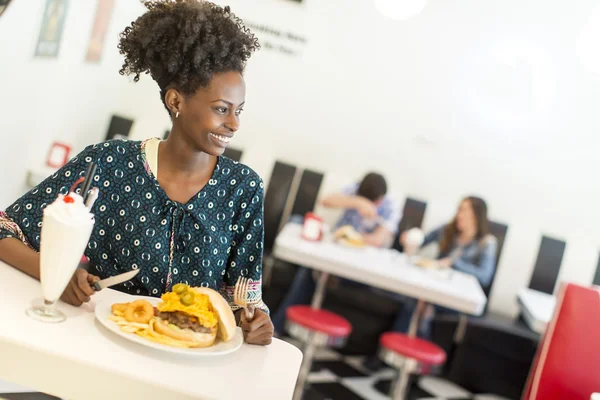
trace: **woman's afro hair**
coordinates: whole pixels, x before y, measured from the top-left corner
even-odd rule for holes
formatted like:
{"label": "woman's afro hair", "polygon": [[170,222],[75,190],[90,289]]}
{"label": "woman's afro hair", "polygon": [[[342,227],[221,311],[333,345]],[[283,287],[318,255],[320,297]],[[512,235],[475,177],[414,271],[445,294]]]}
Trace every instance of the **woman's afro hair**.
{"label": "woman's afro hair", "polygon": [[243,73],[246,62],[254,51],[260,48],[258,40],[242,21],[231,12],[229,7],[222,7],[208,1],[200,0],[165,0],[161,1],[147,1],[143,3],[148,10],[121,33],[118,47],[121,54],[125,56],[124,62],[120,71],[121,75],[133,75],[136,83],[142,73],[150,74],[160,87],[162,100],[168,88],[174,88],[188,95],[195,93],[198,88],[208,86],[213,74],[232,71]]}

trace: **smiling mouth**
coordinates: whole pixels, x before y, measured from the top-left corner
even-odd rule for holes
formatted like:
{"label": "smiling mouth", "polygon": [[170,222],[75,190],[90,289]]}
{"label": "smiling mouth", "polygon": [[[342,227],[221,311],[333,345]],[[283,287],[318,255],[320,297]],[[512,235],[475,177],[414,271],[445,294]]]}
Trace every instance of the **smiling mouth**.
{"label": "smiling mouth", "polygon": [[212,137],[221,143],[226,144],[230,143],[231,137],[210,133],[211,138]]}

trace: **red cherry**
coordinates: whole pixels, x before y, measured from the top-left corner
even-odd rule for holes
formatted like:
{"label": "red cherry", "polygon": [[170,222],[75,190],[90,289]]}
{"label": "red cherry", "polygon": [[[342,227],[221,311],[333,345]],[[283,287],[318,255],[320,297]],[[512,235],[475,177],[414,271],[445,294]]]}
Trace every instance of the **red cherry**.
{"label": "red cherry", "polygon": [[73,203],[76,201],[70,196],[65,196],[63,200],[66,203]]}

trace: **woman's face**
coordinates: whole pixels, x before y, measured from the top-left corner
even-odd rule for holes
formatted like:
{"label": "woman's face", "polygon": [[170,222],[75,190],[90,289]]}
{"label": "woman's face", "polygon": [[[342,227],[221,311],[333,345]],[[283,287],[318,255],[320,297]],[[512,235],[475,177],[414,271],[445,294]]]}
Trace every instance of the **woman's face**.
{"label": "woman's face", "polygon": [[179,110],[180,116],[174,119],[174,123],[182,132],[187,142],[197,150],[216,156],[221,156],[238,129],[240,124],[240,114],[245,102],[245,81],[239,72],[216,73],[207,87],[198,89],[194,95],[184,96],[180,103]]}
{"label": "woman's face", "polygon": [[468,200],[463,200],[460,205],[458,211],[456,215],[456,222],[457,228],[459,232],[470,231],[477,231],[477,222],[475,214],[470,201]]}

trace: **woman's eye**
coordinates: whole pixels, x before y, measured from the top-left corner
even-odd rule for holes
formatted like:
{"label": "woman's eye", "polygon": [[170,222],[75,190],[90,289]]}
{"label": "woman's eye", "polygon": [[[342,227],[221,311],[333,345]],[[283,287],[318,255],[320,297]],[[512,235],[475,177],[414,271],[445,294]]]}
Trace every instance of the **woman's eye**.
{"label": "woman's eye", "polygon": [[242,109],[240,109],[236,111],[236,115],[238,116],[245,110]]}
{"label": "woman's eye", "polygon": [[219,113],[224,114],[227,112],[227,109],[223,107],[217,107],[216,109]]}

